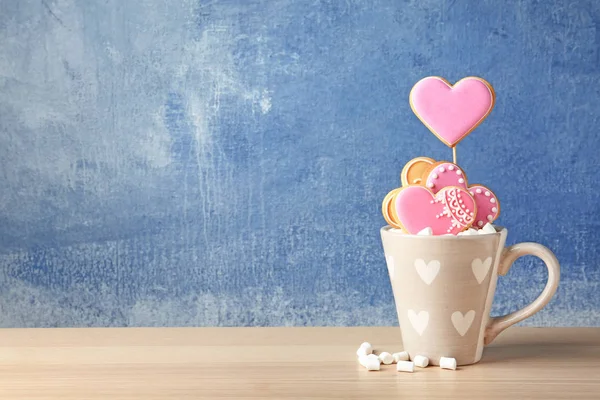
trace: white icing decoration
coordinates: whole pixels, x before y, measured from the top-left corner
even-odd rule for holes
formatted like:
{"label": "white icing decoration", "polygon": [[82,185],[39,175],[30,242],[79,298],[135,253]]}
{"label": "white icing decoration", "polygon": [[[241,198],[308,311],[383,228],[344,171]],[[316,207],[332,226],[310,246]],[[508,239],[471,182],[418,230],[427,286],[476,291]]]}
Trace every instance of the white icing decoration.
{"label": "white icing decoration", "polygon": [[443,203],[445,207],[444,208],[444,214],[452,217],[452,227],[455,227],[461,229],[465,226],[473,222],[473,216],[468,214],[465,210],[461,209],[458,197],[460,193],[459,189],[455,188],[444,191]]}
{"label": "white icing decoration", "polygon": [[482,192],[481,189],[476,189],[476,193],[480,194]]}
{"label": "white icing decoration", "polygon": [[443,167],[441,167],[437,170],[442,173],[445,172],[445,168]]}
{"label": "white icing decoration", "polygon": [[434,187],[434,184],[432,182],[428,182],[427,185],[427,187],[432,188]]}
{"label": "white icing decoration", "polygon": [[489,197],[490,196],[490,192],[488,191],[486,191],[485,194],[486,197]]}
{"label": "white icing decoration", "polygon": [[495,203],[496,202],[495,198],[491,198],[490,201],[491,203]]}
{"label": "white icing decoration", "polygon": [[462,173],[462,171],[461,170],[457,170],[456,173],[457,175],[461,175]]}
{"label": "white icing decoration", "polygon": [[454,171],[454,166],[453,165],[449,165],[448,168],[448,170],[452,171],[453,169]]}
{"label": "white icing decoration", "polygon": [[487,217],[488,221],[492,222],[491,221],[493,220],[493,216],[492,215],[488,215]]}
{"label": "white icing decoration", "polygon": [[495,207],[493,207],[492,210],[492,212],[496,213],[497,212],[497,208]]}
{"label": "white icing decoration", "polygon": [[460,183],[464,183],[464,179],[462,178],[461,178],[457,181]]}
{"label": "white icing decoration", "polygon": [[479,221],[478,224],[478,226],[481,226],[479,227],[483,226],[483,221]]}

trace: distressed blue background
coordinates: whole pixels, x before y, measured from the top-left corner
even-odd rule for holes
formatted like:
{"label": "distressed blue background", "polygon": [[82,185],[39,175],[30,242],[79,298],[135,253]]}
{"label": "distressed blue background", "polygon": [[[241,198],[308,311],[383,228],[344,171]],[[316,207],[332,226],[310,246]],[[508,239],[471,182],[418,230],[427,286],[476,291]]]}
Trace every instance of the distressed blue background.
{"label": "distressed blue background", "polygon": [[[444,160],[452,154],[414,117],[407,102],[411,85],[426,75],[441,75],[453,82],[467,75],[483,75],[497,90],[497,106],[492,114],[459,148],[459,160],[472,181],[492,186],[503,204],[500,222],[510,228],[509,242],[535,240],[552,248],[562,262],[563,281],[551,306],[526,322],[537,325],[600,325],[600,224],[598,219],[600,84],[600,3],[596,1],[426,1],[312,1],[0,0],[0,326],[265,325],[388,325],[397,323],[379,235],[381,199],[398,184],[400,168],[410,159],[421,154]],[[530,302],[541,290],[546,274],[539,260],[522,259],[501,282],[493,312],[506,312]]]}

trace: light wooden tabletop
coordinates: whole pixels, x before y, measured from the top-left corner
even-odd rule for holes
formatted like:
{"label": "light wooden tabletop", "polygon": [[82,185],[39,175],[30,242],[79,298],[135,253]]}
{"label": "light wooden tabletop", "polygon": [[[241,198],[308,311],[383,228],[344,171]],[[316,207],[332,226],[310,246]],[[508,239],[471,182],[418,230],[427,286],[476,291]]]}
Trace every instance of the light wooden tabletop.
{"label": "light wooden tabletop", "polygon": [[221,398],[288,399],[292,398],[367,399],[381,398],[500,399],[600,399],[600,328],[510,328],[486,349],[483,360],[479,364],[452,371],[431,367],[419,369],[413,374],[395,372],[395,365],[383,366],[380,372],[368,372],[356,362],[355,350],[362,341],[370,341],[377,350],[401,351],[399,328],[370,328],[169,328],[85,329],[24,329],[0,330],[0,399],[217,399]]}

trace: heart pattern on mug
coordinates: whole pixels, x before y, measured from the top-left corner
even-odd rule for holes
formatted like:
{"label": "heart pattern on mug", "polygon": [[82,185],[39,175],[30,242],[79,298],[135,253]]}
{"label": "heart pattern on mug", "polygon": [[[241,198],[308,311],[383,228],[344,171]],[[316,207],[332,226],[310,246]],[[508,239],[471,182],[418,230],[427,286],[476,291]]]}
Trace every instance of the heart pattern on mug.
{"label": "heart pattern on mug", "polygon": [[449,186],[456,186],[468,190],[476,205],[476,212],[473,225],[480,228],[490,221],[490,223],[499,217],[500,207],[496,196],[490,189],[482,185],[476,185],[468,186],[466,175],[459,166],[450,162],[442,161],[432,165],[432,166],[425,175],[423,179],[424,185],[435,194]]}
{"label": "heart pattern on mug", "polygon": [[449,147],[453,147],[479,125],[491,112],[495,103],[495,94],[490,84],[481,78],[471,77],[464,78],[453,85],[441,77],[432,76],[422,79],[416,83],[410,92],[409,99],[411,107],[416,116],[443,142]]}
{"label": "heart pattern on mug", "polygon": [[474,320],[475,314],[475,310],[470,310],[463,315],[460,311],[456,311],[451,315],[451,319],[454,326],[457,332],[462,336],[464,336],[471,326]]}
{"label": "heart pattern on mug", "polygon": [[426,311],[421,311],[417,314],[414,310],[410,309],[408,312],[408,318],[416,332],[421,336],[427,327],[429,320],[429,313]]}
{"label": "heart pattern on mug", "polygon": [[485,279],[487,275],[492,263],[492,257],[488,257],[483,261],[478,258],[474,259],[471,264],[472,271],[478,283],[481,284]]}
{"label": "heart pattern on mug", "polygon": [[422,259],[415,259],[414,266],[418,274],[423,281],[428,285],[432,283],[437,276],[440,270],[441,265],[439,261],[433,260],[427,263]]}
{"label": "heart pattern on mug", "polygon": [[390,277],[392,280],[394,278],[394,274],[395,270],[394,260],[392,256],[390,255],[386,255],[386,262],[388,269]]}
{"label": "heart pattern on mug", "polygon": [[424,228],[430,227],[434,235],[441,235],[449,233],[455,235],[472,225],[476,210],[476,206],[473,198],[466,189],[457,187],[447,187],[440,190],[434,195],[430,190],[422,186],[410,186],[400,188],[395,196],[395,211],[398,221],[405,231],[411,234],[416,234]]}

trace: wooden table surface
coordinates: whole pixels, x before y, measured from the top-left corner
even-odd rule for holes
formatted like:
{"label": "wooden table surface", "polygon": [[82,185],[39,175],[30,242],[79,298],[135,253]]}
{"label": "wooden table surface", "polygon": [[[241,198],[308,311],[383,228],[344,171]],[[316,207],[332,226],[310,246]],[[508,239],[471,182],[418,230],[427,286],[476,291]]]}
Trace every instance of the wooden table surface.
{"label": "wooden table surface", "polygon": [[600,399],[600,328],[510,328],[485,350],[483,360],[478,364],[452,371],[431,367],[416,370],[413,374],[396,372],[395,365],[385,366],[379,372],[368,372],[356,362],[355,349],[366,339],[376,348],[393,352],[401,350],[399,328],[175,328],[75,329],[0,329],[0,399],[166,399],[275,398],[374,399],[386,396],[399,398],[482,399]]}

